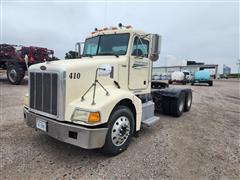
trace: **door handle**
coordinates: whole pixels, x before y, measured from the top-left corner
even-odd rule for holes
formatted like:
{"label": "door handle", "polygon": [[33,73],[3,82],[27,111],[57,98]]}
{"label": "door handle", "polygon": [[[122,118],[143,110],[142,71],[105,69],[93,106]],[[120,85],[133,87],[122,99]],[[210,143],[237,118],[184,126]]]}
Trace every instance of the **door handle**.
{"label": "door handle", "polygon": [[137,69],[149,68],[148,67],[148,65],[134,64],[133,64],[132,68]]}
{"label": "door handle", "polygon": [[133,58],[138,59],[143,59],[144,56],[136,56]]}

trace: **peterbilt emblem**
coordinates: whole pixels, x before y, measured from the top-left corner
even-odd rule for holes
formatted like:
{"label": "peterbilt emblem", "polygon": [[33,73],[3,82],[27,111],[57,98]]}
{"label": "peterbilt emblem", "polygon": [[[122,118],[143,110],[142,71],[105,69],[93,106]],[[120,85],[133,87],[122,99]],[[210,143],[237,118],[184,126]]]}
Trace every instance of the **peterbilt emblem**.
{"label": "peterbilt emblem", "polygon": [[41,66],[40,69],[42,70],[46,70],[46,66]]}

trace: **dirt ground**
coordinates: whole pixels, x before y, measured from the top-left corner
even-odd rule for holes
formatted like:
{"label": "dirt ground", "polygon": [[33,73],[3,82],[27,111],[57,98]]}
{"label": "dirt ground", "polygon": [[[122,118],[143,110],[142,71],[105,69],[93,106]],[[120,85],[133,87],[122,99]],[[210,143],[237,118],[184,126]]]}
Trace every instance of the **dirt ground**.
{"label": "dirt ground", "polygon": [[138,138],[133,139],[128,149],[120,155],[113,157],[107,157],[103,155],[97,150],[86,150],[67,144],[58,141],[26,126],[23,121],[22,104],[22,98],[27,92],[27,78],[21,85],[15,86],[8,83],[4,74],[0,74],[0,144],[1,148],[0,155],[0,179],[129,179],[220,179],[240,179],[240,82],[228,80],[220,81],[222,80],[214,81],[213,87],[203,86],[187,86],[193,89],[193,103],[191,111],[178,118],[174,118],[162,115],[160,121],[156,126],[149,128],[145,127],[141,131]]}

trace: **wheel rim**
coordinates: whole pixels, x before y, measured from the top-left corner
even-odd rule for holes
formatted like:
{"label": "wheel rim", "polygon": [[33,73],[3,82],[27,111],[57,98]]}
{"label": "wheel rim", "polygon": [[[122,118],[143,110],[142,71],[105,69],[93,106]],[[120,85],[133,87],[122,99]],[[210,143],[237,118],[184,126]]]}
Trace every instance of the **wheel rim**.
{"label": "wheel rim", "polygon": [[17,73],[15,69],[11,69],[9,73],[9,78],[11,82],[15,82],[16,81]]}
{"label": "wheel rim", "polygon": [[191,103],[191,95],[190,94],[188,95],[187,106],[190,107]]}
{"label": "wheel rim", "polygon": [[182,112],[183,110],[184,104],[184,100],[181,100],[179,107],[179,112]]}
{"label": "wheel rim", "polygon": [[120,146],[125,143],[128,138],[128,137],[130,133],[130,124],[129,120],[126,116],[122,116],[118,118],[114,124],[112,129],[111,136],[112,141],[115,146]]}

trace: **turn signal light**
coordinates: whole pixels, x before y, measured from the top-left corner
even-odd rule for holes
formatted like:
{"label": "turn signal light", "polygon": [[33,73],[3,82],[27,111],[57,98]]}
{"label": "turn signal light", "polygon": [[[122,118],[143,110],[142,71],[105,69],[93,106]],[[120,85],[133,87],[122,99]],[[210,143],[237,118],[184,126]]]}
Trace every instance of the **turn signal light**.
{"label": "turn signal light", "polygon": [[91,123],[95,123],[100,121],[100,113],[98,112],[91,112],[89,113],[88,122]]}

